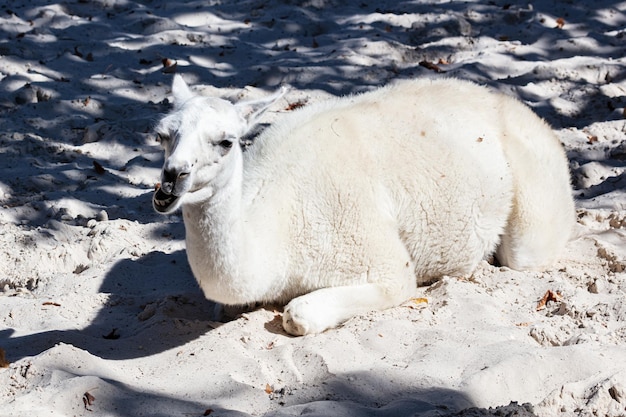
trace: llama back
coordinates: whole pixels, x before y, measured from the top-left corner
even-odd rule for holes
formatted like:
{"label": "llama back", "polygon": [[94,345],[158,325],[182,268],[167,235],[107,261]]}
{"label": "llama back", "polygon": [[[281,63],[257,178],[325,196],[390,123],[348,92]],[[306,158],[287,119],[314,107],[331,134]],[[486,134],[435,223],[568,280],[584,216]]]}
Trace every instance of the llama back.
{"label": "llama back", "polygon": [[[464,274],[470,272],[479,261],[494,251],[509,215],[511,202],[511,175],[500,144],[501,131],[491,121],[497,104],[484,89],[475,87],[473,103],[459,102],[457,89],[466,84],[423,80],[404,82],[369,93],[332,100],[297,111],[266,130],[252,147],[245,160],[246,196],[262,195],[277,202],[272,209],[283,213],[290,223],[291,251],[303,251],[293,256],[310,276],[312,267],[319,268],[319,253],[337,258],[327,260],[328,271],[315,271],[320,276],[333,275],[340,265],[360,265],[363,271],[350,271],[354,276],[367,270],[369,260],[376,256],[372,251],[380,249],[379,239],[400,239],[419,282],[427,282],[444,274]],[[322,285],[337,285],[341,278],[335,277]],[[354,259],[341,259],[348,252]]]}

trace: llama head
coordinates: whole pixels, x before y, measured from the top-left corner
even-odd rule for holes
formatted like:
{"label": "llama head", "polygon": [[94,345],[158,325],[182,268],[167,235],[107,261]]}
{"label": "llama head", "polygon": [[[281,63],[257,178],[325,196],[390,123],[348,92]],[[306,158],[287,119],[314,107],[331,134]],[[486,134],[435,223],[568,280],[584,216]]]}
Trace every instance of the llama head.
{"label": "llama head", "polygon": [[196,194],[201,199],[208,198],[234,175],[241,158],[240,138],[253,127],[259,116],[271,105],[285,94],[287,88],[282,88],[271,96],[258,100],[240,102],[235,104],[220,98],[199,96],[192,92],[180,75],[174,75],[172,90],[174,101],[174,108],[172,112],[161,119],[156,128],[156,132],[165,153],[165,159],[161,174],[161,183],[153,195],[153,207],[159,213],[169,213],[175,211],[188,197]]}

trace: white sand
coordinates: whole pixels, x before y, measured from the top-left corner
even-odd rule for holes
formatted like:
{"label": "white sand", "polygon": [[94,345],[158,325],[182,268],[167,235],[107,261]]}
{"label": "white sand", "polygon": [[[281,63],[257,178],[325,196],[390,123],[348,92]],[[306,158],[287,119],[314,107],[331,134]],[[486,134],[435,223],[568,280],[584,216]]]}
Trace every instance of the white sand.
{"label": "white sand", "polygon": [[[508,415],[571,416],[626,416],[626,68],[626,2],[617,0],[535,2],[535,8],[504,2],[273,0],[203,1],[80,0],[51,5],[41,0],[17,0],[0,4],[0,346],[10,364],[0,370],[0,416],[251,416],[427,416],[460,414],[465,416]],[[210,321],[214,304],[203,299],[185,261],[182,220],[177,216],[162,217],[153,212],[150,201],[163,156],[149,129],[164,111],[173,69],[203,92],[233,98],[257,97],[285,82],[294,87],[280,108],[266,117],[270,121],[293,104],[318,101],[326,96],[366,90],[398,78],[455,76],[479,82],[522,99],[555,127],[569,153],[579,209],[580,238],[570,244],[562,262],[545,272],[517,272],[484,264],[471,278],[446,277],[431,287],[418,289],[414,297],[428,300],[354,318],[338,329],[297,339],[284,335],[279,324],[280,307],[256,309],[224,324]],[[538,312],[537,302],[549,290],[562,294]],[[177,65],[163,71],[163,58]]]}

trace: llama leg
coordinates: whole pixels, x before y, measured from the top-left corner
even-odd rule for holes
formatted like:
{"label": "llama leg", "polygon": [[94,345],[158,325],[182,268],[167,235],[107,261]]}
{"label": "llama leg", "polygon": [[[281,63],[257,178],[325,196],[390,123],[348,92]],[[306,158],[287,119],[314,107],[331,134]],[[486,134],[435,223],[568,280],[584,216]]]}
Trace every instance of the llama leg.
{"label": "llama leg", "polygon": [[555,262],[564,248],[573,230],[574,218],[573,204],[563,192],[562,200],[549,203],[535,201],[535,206],[531,205],[536,196],[529,197],[524,201],[522,196],[517,196],[514,209],[510,216],[509,221],[496,253],[499,262],[503,265],[518,270],[532,270],[546,267]]}
{"label": "llama leg", "polygon": [[327,329],[335,327],[353,316],[375,310],[381,310],[398,305],[411,296],[411,288],[415,287],[415,278],[411,272],[395,277],[397,281],[393,283],[370,283],[346,286],[323,288],[293,299],[285,308],[283,316],[283,326],[288,333],[295,335],[302,335],[322,332]]}
{"label": "llama leg", "polygon": [[[496,254],[499,261],[504,265],[517,270],[531,270],[547,267],[556,261],[569,239],[573,231],[575,219],[574,205],[569,184],[569,174],[565,163],[557,164],[556,160],[552,165],[546,163],[541,166],[537,162],[533,172],[529,170],[513,173],[516,177],[512,211]],[[532,159],[528,158],[523,163],[531,165]]]}
{"label": "llama leg", "polygon": [[[572,196],[567,161],[559,141],[545,124],[535,126],[536,130],[526,130],[535,124],[530,118],[524,127],[515,127],[504,146],[514,179],[512,212],[509,217],[507,226],[496,254],[497,258],[503,265],[519,270],[536,269],[548,266],[558,258],[573,231],[575,220],[575,211]],[[509,114],[517,114],[511,110]]]}

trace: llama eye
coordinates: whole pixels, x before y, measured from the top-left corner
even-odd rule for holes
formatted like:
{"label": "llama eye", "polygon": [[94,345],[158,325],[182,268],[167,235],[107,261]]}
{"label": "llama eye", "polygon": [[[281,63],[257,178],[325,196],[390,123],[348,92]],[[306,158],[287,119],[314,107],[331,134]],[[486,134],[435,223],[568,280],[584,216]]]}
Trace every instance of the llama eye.
{"label": "llama eye", "polygon": [[225,139],[221,141],[217,144],[221,147],[225,149],[230,149],[233,145],[233,141]]}

